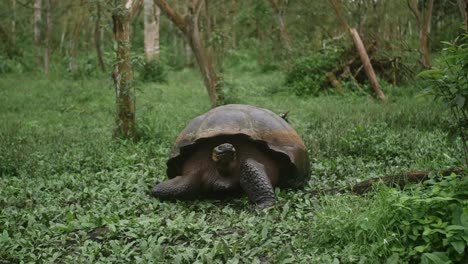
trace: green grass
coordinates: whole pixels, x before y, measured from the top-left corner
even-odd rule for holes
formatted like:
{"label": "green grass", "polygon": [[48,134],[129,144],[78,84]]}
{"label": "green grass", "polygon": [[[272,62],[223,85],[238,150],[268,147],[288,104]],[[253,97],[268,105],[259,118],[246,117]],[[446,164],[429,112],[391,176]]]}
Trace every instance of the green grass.
{"label": "green grass", "polygon": [[[266,107],[276,112],[290,111],[290,122],[302,136],[308,147],[313,169],[312,176],[305,189],[300,191],[277,190],[278,204],[266,212],[255,212],[244,197],[219,201],[203,200],[188,202],[162,202],[148,196],[147,191],[155,183],[165,179],[165,162],[174,139],[191,118],[210,109],[208,97],[197,72],[190,70],[178,72],[169,72],[167,84],[137,84],[137,121],[142,140],[137,143],[111,139],[115,113],[114,94],[110,80],[45,80],[34,76],[18,75],[3,75],[0,82],[0,263],[34,262],[39,263],[93,263],[97,262],[130,263],[324,263],[367,263],[427,261],[441,252],[456,262],[464,255],[458,251],[467,242],[466,219],[468,215],[466,178],[454,176],[446,180],[433,179],[430,183],[401,190],[379,186],[367,196],[339,195],[314,195],[315,190],[343,186],[372,177],[414,170],[442,169],[461,165],[459,146],[448,141],[446,129],[449,118],[443,109],[429,98],[414,96],[414,89],[386,87],[390,102],[382,104],[363,94],[334,95],[318,97],[296,97],[281,89],[282,76],[278,72],[258,73],[227,72],[224,77],[230,88],[227,95],[230,101]],[[446,224],[440,236],[428,241],[418,233],[420,228],[433,230],[438,221]],[[447,229],[448,224],[459,227],[458,231]],[[445,238],[446,244],[439,244]]]}

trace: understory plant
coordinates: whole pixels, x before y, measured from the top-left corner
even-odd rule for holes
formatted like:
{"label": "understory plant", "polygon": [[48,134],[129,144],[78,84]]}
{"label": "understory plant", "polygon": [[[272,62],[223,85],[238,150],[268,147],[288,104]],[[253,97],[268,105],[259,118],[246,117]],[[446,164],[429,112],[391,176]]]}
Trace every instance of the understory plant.
{"label": "understory plant", "polygon": [[309,95],[318,95],[321,89],[327,86],[326,73],[338,65],[343,50],[340,48],[329,48],[321,51],[321,53],[315,53],[300,59],[293,64],[291,68],[286,74],[285,84],[292,92],[298,96]]}
{"label": "understory plant", "polygon": [[429,86],[425,91],[434,95],[436,100],[442,100],[450,110],[453,118],[453,122],[450,130],[452,138],[459,138],[462,142],[464,157],[464,165],[468,164],[468,101],[468,33],[464,33],[452,42],[443,42],[447,46],[442,51],[442,55],[439,67],[424,71],[418,75],[427,81]]}
{"label": "understory plant", "polygon": [[391,249],[394,253],[393,258],[411,262],[418,261],[422,263],[450,263],[450,261],[457,263],[465,263],[468,259],[466,254],[468,242],[468,178],[465,176],[450,175],[452,176],[440,178],[434,176],[422,185],[416,185],[415,188],[408,193],[403,193],[394,205],[395,209],[396,217],[398,223],[396,233],[405,234],[401,238],[400,245],[396,245]]}

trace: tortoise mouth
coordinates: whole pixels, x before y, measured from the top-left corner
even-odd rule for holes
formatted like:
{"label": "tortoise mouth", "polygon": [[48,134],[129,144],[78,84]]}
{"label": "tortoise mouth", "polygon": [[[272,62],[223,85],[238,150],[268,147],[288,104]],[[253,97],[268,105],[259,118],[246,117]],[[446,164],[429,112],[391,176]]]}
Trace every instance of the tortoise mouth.
{"label": "tortoise mouth", "polygon": [[236,155],[236,150],[233,145],[228,143],[224,143],[214,148],[212,152],[212,160],[216,162],[222,162],[231,161],[235,159]]}

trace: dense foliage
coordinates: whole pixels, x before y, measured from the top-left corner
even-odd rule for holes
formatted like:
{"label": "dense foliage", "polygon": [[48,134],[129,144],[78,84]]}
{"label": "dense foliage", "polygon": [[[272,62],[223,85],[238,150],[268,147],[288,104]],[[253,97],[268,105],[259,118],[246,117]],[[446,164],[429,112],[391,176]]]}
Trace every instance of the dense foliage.
{"label": "dense foliage", "polygon": [[[165,162],[173,140],[191,117],[207,110],[206,95],[196,71],[186,70],[178,72],[168,72],[168,83],[159,85],[140,83],[138,89],[138,122],[142,140],[138,142],[111,140],[114,112],[112,90],[107,80],[44,80],[34,75],[29,81],[20,75],[6,75],[0,83],[1,112],[0,143],[0,209],[0,259],[4,262],[125,262],[142,263],[156,261],[165,263],[210,262],[215,263],[270,262],[275,263],[378,262],[428,261],[436,257],[460,262],[466,247],[466,228],[467,199],[466,176],[454,176],[444,179],[435,176],[425,185],[409,187],[403,190],[381,186],[367,196],[341,195],[318,195],[317,190],[343,186],[374,176],[398,174],[405,171],[447,168],[460,165],[456,158],[459,154],[458,147],[445,140],[448,115],[442,113],[443,107],[424,97],[416,97],[395,87],[387,91],[394,99],[384,106],[365,96],[297,98],[283,91],[268,96],[270,87],[282,81],[279,72],[264,73],[226,72],[224,78],[238,90],[237,102],[259,105],[280,112],[290,110],[290,121],[303,137],[310,151],[313,175],[303,191],[276,190],[279,202],[276,207],[264,212],[257,212],[250,207],[245,197],[218,201],[164,202],[149,197],[146,192],[155,183],[165,179]],[[48,94],[40,92],[47,87]]]}
{"label": "dense foliage", "polygon": [[457,38],[453,43],[445,42],[447,46],[442,52],[439,65],[441,67],[425,71],[419,74],[420,77],[426,79],[430,86],[426,91],[435,96],[435,99],[441,99],[451,111],[454,120],[451,127],[453,137],[459,137],[464,147],[465,162],[468,162],[468,73],[468,34],[465,33]]}
{"label": "dense foliage", "polygon": [[[92,0],[68,1],[32,1],[10,0],[0,2],[0,100],[0,263],[424,263],[468,263],[468,181],[466,164],[468,120],[468,64],[467,35],[461,35],[453,43],[443,42],[461,34],[462,0],[434,0],[429,46],[434,68],[421,74],[428,82],[415,81],[414,77],[420,70],[420,25],[404,1],[384,0],[341,1],[344,20],[361,35],[388,102],[380,103],[373,98],[360,59],[327,0],[239,0],[233,1],[205,0],[199,16],[200,37],[206,46],[204,51],[218,72],[216,86],[225,103],[243,103],[268,108],[278,113],[289,111],[289,121],[305,141],[311,162],[312,174],[303,190],[275,189],[278,204],[264,211],[255,210],[245,197],[229,197],[223,200],[162,201],[149,197],[148,189],[166,179],[166,163],[173,141],[190,119],[209,109],[209,100],[198,71],[196,57],[186,38],[164,14],[160,17],[158,54],[148,62],[144,53],[144,12],[140,9],[131,21],[131,41],[115,42],[113,13],[122,12],[124,1]],[[115,66],[124,60],[115,59],[118,46],[128,48],[134,77],[124,93],[136,101],[136,135],[134,141],[114,138],[111,133],[116,125],[116,91],[111,82],[122,80]],[[366,195],[332,194],[326,190],[343,188],[371,178],[427,170],[434,171],[425,182],[400,187],[377,184]],[[190,1],[168,1],[177,12],[191,12]],[[331,70],[339,82],[340,97],[333,92],[328,74]],[[458,167],[457,173],[444,177],[436,171]],[[421,86],[431,85],[431,97],[420,96]],[[414,1],[422,12],[430,1]],[[40,20],[33,14],[42,2]],[[50,65],[50,74],[45,74],[45,64]]]}
{"label": "dense foliage", "polygon": [[291,67],[286,74],[285,83],[288,88],[295,94],[299,96],[306,95],[317,95],[322,89],[330,86],[326,77],[327,72],[340,65],[340,55],[344,52],[340,49],[334,48],[327,48],[329,49],[324,49],[317,53],[314,53],[306,57],[297,60]]}

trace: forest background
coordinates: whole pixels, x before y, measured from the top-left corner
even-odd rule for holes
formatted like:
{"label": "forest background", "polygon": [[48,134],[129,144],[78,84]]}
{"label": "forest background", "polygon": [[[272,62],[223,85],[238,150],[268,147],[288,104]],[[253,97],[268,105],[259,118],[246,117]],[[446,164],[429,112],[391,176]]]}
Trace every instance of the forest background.
{"label": "forest background", "polygon": [[[462,263],[466,261],[468,237],[467,125],[468,97],[467,0],[351,0],[347,1],[291,0],[193,0],[189,1],[139,0],[112,1],[108,0],[5,0],[0,3],[0,210],[0,263],[39,262],[77,262],[245,263],[393,263],[410,262],[433,263]],[[147,193],[149,187],[165,178],[165,162],[175,137],[190,119],[216,106],[229,103],[251,104],[280,113],[289,111],[289,120],[308,146],[313,173],[304,191],[276,190],[279,204],[263,213],[250,208],[245,197],[219,201],[163,202],[150,198]],[[363,194],[329,192],[384,176],[399,179],[417,173],[424,175],[424,181],[414,184],[375,184]]]}

